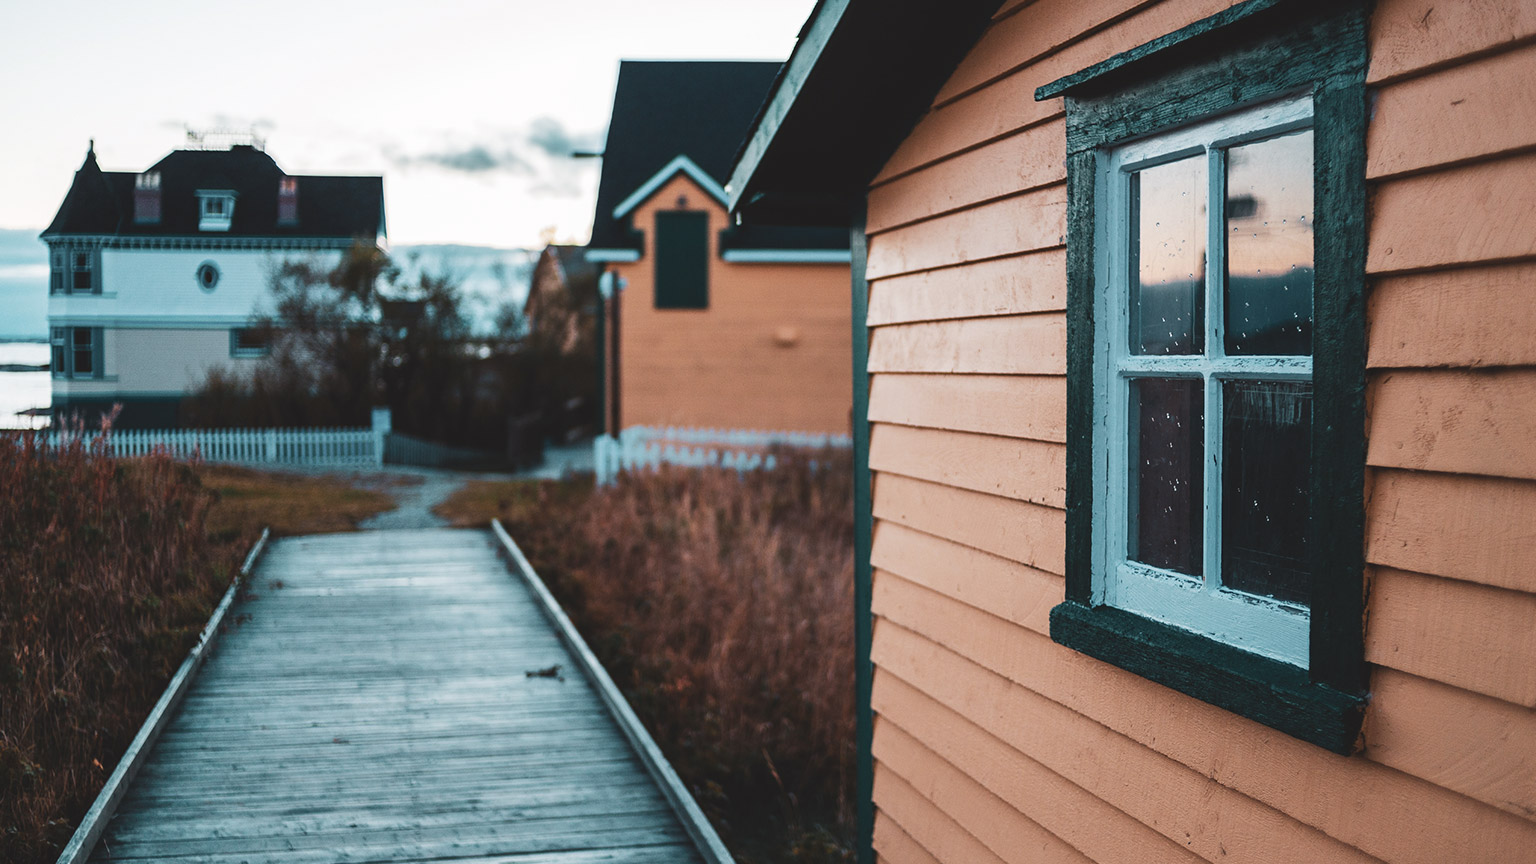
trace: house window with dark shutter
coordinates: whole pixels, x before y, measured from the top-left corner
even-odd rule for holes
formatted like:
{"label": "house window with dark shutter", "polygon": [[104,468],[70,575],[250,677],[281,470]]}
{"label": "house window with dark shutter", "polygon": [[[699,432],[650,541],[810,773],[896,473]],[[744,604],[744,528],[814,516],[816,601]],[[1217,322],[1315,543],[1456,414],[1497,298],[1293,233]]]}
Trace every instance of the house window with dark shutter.
{"label": "house window with dark shutter", "polygon": [[709,252],[708,214],[701,211],[661,211],[656,214],[655,257],[655,307],[659,309],[707,309],[709,304],[708,287]]}

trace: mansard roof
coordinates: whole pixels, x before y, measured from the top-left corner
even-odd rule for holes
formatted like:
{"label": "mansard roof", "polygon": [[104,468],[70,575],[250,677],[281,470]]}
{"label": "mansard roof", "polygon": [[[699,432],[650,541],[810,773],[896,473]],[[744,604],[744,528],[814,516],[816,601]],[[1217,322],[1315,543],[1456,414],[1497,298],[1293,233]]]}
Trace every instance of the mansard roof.
{"label": "mansard roof", "polygon": [[[44,238],[69,235],[152,236],[198,236],[200,215],[197,191],[232,191],[236,199],[232,224],[218,236],[261,237],[375,238],[384,233],[382,176],[287,175],[268,154],[249,145],[237,145],[227,150],[176,150],[145,171],[160,173],[160,220],[153,222],[134,221],[135,172],[102,172],[92,146],[54,220],[42,234]],[[297,182],[298,219],[292,223],[278,221],[279,179],[292,178]]]}

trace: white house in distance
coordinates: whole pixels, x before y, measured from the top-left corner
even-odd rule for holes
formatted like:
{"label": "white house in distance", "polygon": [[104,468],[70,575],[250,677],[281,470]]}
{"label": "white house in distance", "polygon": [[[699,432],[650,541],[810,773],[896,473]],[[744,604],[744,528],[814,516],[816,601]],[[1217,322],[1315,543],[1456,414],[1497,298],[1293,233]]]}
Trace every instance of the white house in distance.
{"label": "white house in distance", "polygon": [[287,175],[255,140],[221,149],[177,149],[143,172],[102,172],[92,145],[54,220],[41,236],[50,249],[49,325],[52,344],[52,401],[55,419],[78,413],[88,424],[115,403],[123,406],[116,425],[128,428],[169,428],[177,425],[180,402],[217,364],[237,371],[268,351],[249,324],[268,294],[269,277],[283,260],[304,257],[333,266],[354,241],[380,243],[385,229],[381,176]]}

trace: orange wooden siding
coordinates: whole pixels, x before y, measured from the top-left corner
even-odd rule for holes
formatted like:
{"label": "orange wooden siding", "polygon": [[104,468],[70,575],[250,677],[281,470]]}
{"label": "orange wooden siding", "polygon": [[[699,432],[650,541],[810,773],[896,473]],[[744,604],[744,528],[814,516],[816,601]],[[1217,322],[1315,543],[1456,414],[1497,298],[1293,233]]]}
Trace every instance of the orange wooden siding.
{"label": "orange wooden siding", "polygon": [[1062,101],[1034,102],[1035,87],[1227,8],[1232,0],[1009,1],[875,181],[868,195],[871,465],[875,474],[873,554],[876,852],[885,862],[1070,861],[1536,862],[1536,300],[1536,3],[1378,0],[1370,27],[1374,116],[1367,138],[1371,207],[1368,265],[1368,616],[1365,653],[1374,670],[1363,754],[1343,758],[1051,642],[1048,610],[1063,599],[1065,443],[1065,175]]}
{"label": "orange wooden siding", "polygon": [[[608,265],[626,283],[620,304],[621,424],[848,433],[852,405],[849,269],[846,264],[730,263],[718,257],[718,232],[728,226],[726,210],[684,175],[667,182],[632,214],[633,224],[646,235],[641,261]],[[655,309],[653,229],[656,211],[676,209],[684,198],[688,209],[709,212],[709,309]]]}

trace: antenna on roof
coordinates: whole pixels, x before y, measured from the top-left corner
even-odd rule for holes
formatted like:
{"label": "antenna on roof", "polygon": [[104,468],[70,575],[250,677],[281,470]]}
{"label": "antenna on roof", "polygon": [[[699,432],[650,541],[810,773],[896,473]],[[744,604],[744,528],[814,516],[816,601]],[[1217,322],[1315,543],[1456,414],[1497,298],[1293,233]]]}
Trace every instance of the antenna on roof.
{"label": "antenna on roof", "polygon": [[185,129],[187,149],[200,150],[227,150],[237,146],[248,146],[261,151],[265,150],[266,140],[258,135],[253,127],[249,129],[238,129],[226,127],[215,127],[199,130],[186,125]]}

